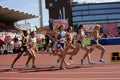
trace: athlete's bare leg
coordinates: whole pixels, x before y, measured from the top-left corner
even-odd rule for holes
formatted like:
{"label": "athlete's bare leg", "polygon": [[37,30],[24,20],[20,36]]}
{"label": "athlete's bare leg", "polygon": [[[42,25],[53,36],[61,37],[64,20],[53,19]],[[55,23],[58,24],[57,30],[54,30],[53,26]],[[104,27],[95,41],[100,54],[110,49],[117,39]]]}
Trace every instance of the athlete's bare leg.
{"label": "athlete's bare leg", "polygon": [[81,60],[81,64],[85,64],[83,62],[87,56],[88,59],[88,63],[90,64],[94,64],[93,63],[90,56],[90,52],[88,48],[86,47],[88,46],[84,46],[80,48],[82,49],[86,52]]}
{"label": "athlete's bare leg", "polygon": [[26,63],[26,66],[28,66],[28,64],[32,58],[32,67],[35,68],[36,68],[35,63],[35,61],[36,57],[35,52],[30,49],[28,49],[27,52],[29,55],[28,59]]}
{"label": "athlete's bare leg", "polygon": [[28,65],[30,61],[32,58],[32,56],[30,54],[29,56],[26,63],[26,67],[28,68],[30,66]]}
{"label": "athlete's bare leg", "polygon": [[21,53],[21,52],[17,54],[17,57],[16,57],[11,65],[11,69],[15,68],[14,67],[14,65],[17,61],[22,55],[23,53]]}
{"label": "athlete's bare leg", "polygon": [[100,59],[99,61],[103,63],[105,63],[103,59],[105,51],[104,47],[103,46],[99,44],[99,45],[96,46],[97,49],[101,50],[101,54]]}
{"label": "athlete's bare leg", "polygon": [[91,48],[89,50],[91,54],[94,50],[96,48],[100,50],[101,50],[101,54],[100,59],[99,61],[103,63],[105,63],[103,59],[103,58],[105,51],[104,47],[102,45],[98,44],[93,44]]}
{"label": "athlete's bare leg", "polygon": [[72,60],[72,57],[78,53],[81,47],[79,43],[76,43],[75,48],[72,53],[73,54],[70,54],[69,60]]}

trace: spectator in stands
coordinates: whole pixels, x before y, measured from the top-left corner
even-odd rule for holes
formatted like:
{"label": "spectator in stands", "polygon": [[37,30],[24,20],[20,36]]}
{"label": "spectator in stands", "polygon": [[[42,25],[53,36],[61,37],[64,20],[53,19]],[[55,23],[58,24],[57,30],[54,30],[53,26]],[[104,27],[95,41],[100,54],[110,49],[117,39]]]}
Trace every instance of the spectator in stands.
{"label": "spectator in stands", "polygon": [[4,43],[2,39],[0,37],[0,54],[2,54],[3,46]]}
{"label": "spectator in stands", "polygon": [[14,43],[10,35],[9,37],[8,35],[8,39],[7,37],[8,41],[7,50],[8,53],[13,53],[13,45]]}
{"label": "spectator in stands", "polygon": [[15,36],[14,41],[14,46],[13,53],[19,53],[20,51],[21,44],[18,38]]}

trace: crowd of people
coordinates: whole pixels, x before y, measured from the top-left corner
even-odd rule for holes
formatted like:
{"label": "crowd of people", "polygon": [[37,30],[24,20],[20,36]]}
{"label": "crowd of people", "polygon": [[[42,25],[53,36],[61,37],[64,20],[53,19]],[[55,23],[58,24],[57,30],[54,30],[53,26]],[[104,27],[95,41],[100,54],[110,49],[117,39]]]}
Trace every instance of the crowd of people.
{"label": "crowd of people", "polygon": [[[92,60],[90,54],[91,56],[92,51],[96,48],[100,50],[101,50],[101,55],[99,61],[103,63],[105,63],[103,59],[105,50],[103,46],[99,44],[99,38],[103,37],[102,36],[102,34],[100,34],[100,27],[99,25],[95,25],[95,27],[93,31],[92,36],[93,40],[94,40],[92,44],[91,42],[90,48],[83,44],[83,40],[87,37],[92,37],[90,36],[86,36],[84,30],[84,25],[79,25],[79,26],[76,33],[74,32],[73,31],[72,27],[68,27],[67,31],[65,31],[64,26],[65,25],[58,25],[58,28],[54,30],[51,32],[47,32],[43,41],[45,41],[44,47],[43,50],[46,51],[51,54],[55,56],[58,56],[57,63],[60,63],[60,69],[66,69],[66,65],[70,65],[65,61],[66,55],[70,55],[69,59],[71,63],[73,61],[72,57],[78,54],[80,49],[82,49],[86,52],[81,60],[81,64],[83,65],[84,63],[84,59],[87,58],[88,58],[88,64],[95,64]],[[25,67],[29,67],[29,63],[32,59],[32,68],[37,68],[35,64],[36,55],[36,51],[38,51],[37,40],[36,34],[35,32],[31,32],[29,35],[27,31],[23,30],[23,34],[20,41],[18,38],[14,38],[14,45],[16,53],[18,53],[16,58],[14,60],[11,65],[11,68],[13,71],[14,67],[14,66],[18,59],[23,55],[27,55],[28,57],[28,58],[25,65],[27,66]],[[25,53],[25,54],[22,53],[26,52]]]}
{"label": "crowd of people", "polygon": [[16,38],[19,38],[20,40],[20,34],[15,33],[11,32],[0,32],[0,54],[2,54],[13,53],[13,51],[14,45],[13,47],[14,43],[14,39]]}

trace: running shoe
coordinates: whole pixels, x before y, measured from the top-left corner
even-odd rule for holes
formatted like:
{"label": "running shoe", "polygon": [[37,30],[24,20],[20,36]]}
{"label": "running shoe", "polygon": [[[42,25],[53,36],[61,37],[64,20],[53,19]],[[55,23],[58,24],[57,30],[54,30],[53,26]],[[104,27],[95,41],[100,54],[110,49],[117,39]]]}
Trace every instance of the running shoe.
{"label": "running shoe", "polygon": [[70,64],[66,62],[65,65],[67,66],[71,65]]}
{"label": "running shoe", "polygon": [[105,63],[103,59],[100,59],[99,62],[104,63]]}
{"label": "running shoe", "polygon": [[84,63],[82,58],[81,61],[81,65],[85,64]]}
{"label": "running shoe", "polygon": [[89,60],[88,64],[96,64],[94,62],[90,61]]}
{"label": "running shoe", "polygon": [[32,65],[32,69],[36,69],[38,68],[34,65],[33,67]]}
{"label": "running shoe", "polygon": [[25,68],[29,68],[29,65],[28,64],[24,65],[27,67]]}
{"label": "running shoe", "polygon": [[70,64],[71,63],[73,63],[72,57],[69,57]]}
{"label": "running shoe", "polygon": [[60,66],[60,70],[66,70],[67,68],[66,69],[63,65],[61,68]]}
{"label": "running shoe", "polygon": [[14,68],[11,64],[10,69],[13,70],[14,70]]}

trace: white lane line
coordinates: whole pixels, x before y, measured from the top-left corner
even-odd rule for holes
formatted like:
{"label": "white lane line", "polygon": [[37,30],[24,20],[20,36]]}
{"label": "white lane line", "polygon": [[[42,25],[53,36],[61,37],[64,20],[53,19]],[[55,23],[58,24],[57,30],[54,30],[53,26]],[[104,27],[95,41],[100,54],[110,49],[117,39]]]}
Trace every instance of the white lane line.
{"label": "white lane line", "polygon": [[[32,72],[27,71],[25,72],[19,72],[22,74],[51,74],[49,75],[54,74],[114,74],[112,73],[116,74],[120,74],[120,71],[113,71],[109,72],[111,71],[103,72],[98,72],[100,71],[96,72],[91,71],[93,72],[56,72],[54,73],[50,72],[46,72],[38,73],[42,71]],[[17,72],[3,72],[6,73],[12,73],[10,74],[19,73]]]}
{"label": "white lane line", "polygon": [[[104,66],[106,67],[102,66],[92,66],[94,67],[90,69],[100,68],[103,69],[104,68],[108,68],[106,69],[111,68],[120,68],[120,66]],[[82,68],[84,68],[83,66]]]}
{"label": "white lane line", "polygon": [[41,80],[39,79],[44,80],[120,80],[120,78],[25,78],[11,77],[0,77],[0,80],[3,79],[4,80],[8,79],[6,80]]}
{"label": "white lane line", "polygon": [[[76,67],[79,67],[75,69],[81,68],[79,69],[88,69],[88,68],[92,69],[97,69],[95,68],[100,69],[105,69],[103,68],[108,69],[110,68],[115,69],[113,68],[117,69],[115,68],[120,68],[120,66],[93,66],[95,65],[91,66],[86,66],[82,65],[84,66],[70,66],[72,67],[69,66],[68,68]],[[7,68],[1,67],[0,69],[8,69],[9,70],[11,68]],[[43,68],[47,69],[47,67],[39,67],[37,68],[41,69],[39,68],[43,69],[41,68],[45,69]],[[52,68],[52,65],[51,68],[51,69],[58,68],[57,66],[56,68],[56,66]],[[25,67],[21,67],[20,69],[27,69]],[[48,66],[49,69],[50,67],[51,66]],[[17,68],[16,66],[15,68]],[[32,70],[32,69],[31,68],[31,70]],[[69,70],[70,69],[68,69],[68,70]],[[87,68],[86,68],[86,67],[87,67]]]}
{"label": "white lane line", "polygon": [[[116,73],[116,74],[120,74],[120,71],[115,71],[115,72],[56,72],[56,73],[30,73],[28,72],[27,74],[50,74],[51,75],[51,74],[86,74],[89,73],[89,74],[113,74],[114,73],[115,74]],[[26,74],[26,73],[25,73]]]}

